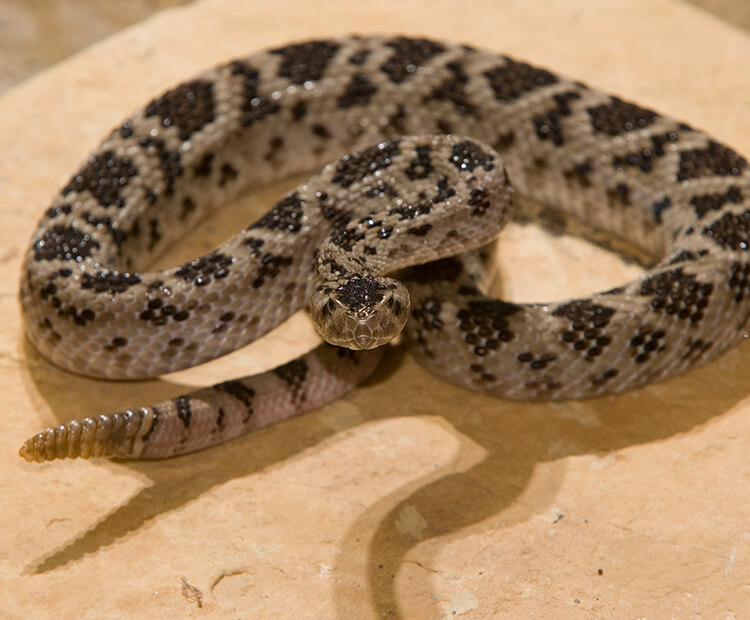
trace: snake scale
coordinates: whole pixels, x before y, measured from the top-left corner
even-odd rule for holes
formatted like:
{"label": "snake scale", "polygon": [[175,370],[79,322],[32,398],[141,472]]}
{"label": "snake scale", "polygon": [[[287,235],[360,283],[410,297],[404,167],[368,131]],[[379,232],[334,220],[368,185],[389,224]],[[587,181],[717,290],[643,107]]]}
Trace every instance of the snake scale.
{"label": "snake scale", "polygon": [[[572,399],[619,392],[674,376],[703,364],[742,339],[750,307],[750,173],[746,160],[727,146],[684,123],[522,61],[464,45],[404,36],[350,36],[295,43],[229,62],[166,91],[113,130],[52,201],[33,236],[23,265],[21,295],[27,337],[44,357],[72,372],[108,378],[146,378],[210,360],[256,339],[307,304],[322,336],[349,349],[327,344],[271,372],[221,384],[159,404],[71,422],[47,430],[26,441],[19,454],[29,461],[81,456],[165,457],[203,448],[330,401],[365,379],[379,362],[383,343],[403,329],[403,342],[422,364],[439,376],[468,388],[514,399]],[[510,215],[513,190],[506,185],[508,177],[516,191],[627,239],[659,259],[637,281],[585,298],[546,304],[515,304],[485,297],[465,253],[490,243]],[[345,154],[280,200],[259,220],[208,255],[162,271],[146,271],[147,262],[218,205],[259,184],[323,166]]]}

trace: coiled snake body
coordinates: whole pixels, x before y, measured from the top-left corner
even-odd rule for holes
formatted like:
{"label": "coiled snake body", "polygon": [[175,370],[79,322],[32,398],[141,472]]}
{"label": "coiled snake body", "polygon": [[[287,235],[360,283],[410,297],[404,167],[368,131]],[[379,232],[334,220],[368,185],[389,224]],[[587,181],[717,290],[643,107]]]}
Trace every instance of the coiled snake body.
{"label": "coiled snake body", "polygon": [[[711,359],[741,339],[750,307],[750,173],[745,158],[702,132],[650,110],[517,60],[462,45],[408,37],[344,37],[293,44],[225,64],[163,93],[114,130],[56,196],[34,234],[22,272],[21,298],[28,337],[42,356],[76,373],[115,378],[150,377],[212,359],[258,338],[307,303],[324,338],[360,351],[326,345],[270,373],[228,382],[157,405],[85,419],[49,429],[26,442],[19,453],[29,460],[84,456],[160,457],[200,449],[329,401],[364,379],[377,364],[382,349],[368,349],[392,338],[406,322],[403,339],[418,359],[436,374],[473,389],[516,399],[582,398],[626,390],[682,373]],[[458,254],[490,242],[511,213],[506,173],[517,191],[622,236],[662,259],[637,281],[609,291],[561,303],[517,305],[487,298]],[[357,148],[284,197],[260,220],[215,251],[181,266],[156,272],[141,271],[143,264],[214,207],[256,184],[319,167]],[[385,274],[408,267],[402,274],[408,290]]]}

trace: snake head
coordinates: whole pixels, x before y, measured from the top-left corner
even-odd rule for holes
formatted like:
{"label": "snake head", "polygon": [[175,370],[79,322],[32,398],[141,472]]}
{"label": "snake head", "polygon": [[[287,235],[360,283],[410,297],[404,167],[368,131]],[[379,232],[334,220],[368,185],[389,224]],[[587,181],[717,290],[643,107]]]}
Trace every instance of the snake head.
{"label": "snake head", "polygon": [[336,287],[325,285],[318,286],[310,301],[310,311],[315,328],[323,339],[331,344],[357,350],[375,348],[389,342],[401,333],[408,317],[409,303],[409,292],[401,282],[388,278],[375,278],[355,276]]}

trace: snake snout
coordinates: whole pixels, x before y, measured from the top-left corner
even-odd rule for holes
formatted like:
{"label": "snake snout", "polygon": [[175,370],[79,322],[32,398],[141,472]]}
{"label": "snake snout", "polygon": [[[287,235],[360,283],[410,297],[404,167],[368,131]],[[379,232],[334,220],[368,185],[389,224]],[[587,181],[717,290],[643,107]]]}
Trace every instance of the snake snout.
{"label": "snake snout", "polygon": [[408,294],[400,283],[389,280],[387,282],[365,278],[356,278],[337,290],[336,301],[342,310],[341,335],[347,347],[359,349],[372,349],[389,342],[402,331],[406,319],[403,303],[397,299],[405,293],[408,301]]}
{"label": "snake snout", "polygon": [[358,322],[351,331],[347,338],[350,342],[350,348],[354,348],[362,350],[375,348],[387,343],[391,338],[380,333],[379,324],[372,325],[372,320],[363,320]]}

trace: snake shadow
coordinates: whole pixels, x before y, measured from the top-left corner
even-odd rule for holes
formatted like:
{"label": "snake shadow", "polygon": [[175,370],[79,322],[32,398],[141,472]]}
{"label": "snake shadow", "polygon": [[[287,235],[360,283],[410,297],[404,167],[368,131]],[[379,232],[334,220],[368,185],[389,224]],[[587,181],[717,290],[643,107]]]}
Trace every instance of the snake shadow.
{"label": "snake shadow", "polygon": [[[436,418],[458,438],[459,452],[472,443],[483,448],[483,457],[462,472],[448,467],[412,481],[384,496],[358,516],[342,539],[336,569],[344,577],[333,586],[339,618],[368,617],[360,602],[362,580],[367,584],[370,617],[402,617],[395,590],[397,574],[409,552],[417,545],[440,544],[434,539],[471,528],[473,534],[498,530],[497,515],[503,515],[503,529],[531,517],[531,509],[515,502],[528,486],[537,465],[575,455],[600,454],[661,440],[697,428],[732,408],[750,393],[750,379],[740,371],[750,343],[736,348],[708,366],[671,381],[623,395],[568,403],[519,403],[476,394],[437,380],[398,348],[391,351],[371,379],[345,398],[367,418],[364,422],[351,422],[352,426],[411,416]],[[163,461],[100,461],[98,467],[128,467],[152,482],[85,532],[27,565],[26,572],[34,575],[53,571],[123,539],[161,515],[180,508],[215,487],[290,460],[345,429],[326,426],[319,412],[312,412],[212,449]],[[156,402],[197,387],[160,380],[145,382],[103,382],[74,376],[47,365],[26,345],[30,382],[60,422],[132,405],[134,386],[140,400]],[[420,540],[401,534],[395,524],[405,508],[429,517],[429,528]],[[560,482],[554,480],[545,490],[551,508]],[[71,394],[99,393],[83,407]],[[475,449],[464,460],[474,460]]]}
{"label": "snake shadow", "polygon": [[[372,607],[371,618],[404,618],[395,590],[397,576],[411,550],[420,544],[420,566],[441,547],[437,537],[458,536],[470,527],[466,535],[475,536],[513,527],[539,513],[540,493],[542,505],[552,509],[561,481],[553,473],[535,485],[535,503],[515,502],[526,489],[538,465],[574,456],[612,453],[636,445],[656,442],[696,429],[738,405],[750,394],[750,378],[743,370],[750,343],[743,344],[712,363],[676,379],[617,396],[560,403],[525,403],[492,398],[453,386],[440,386],[440,382],[410,360],[404,360],[397,380],[422,387],[410,402],[404,402],[402,392],[388,402],[389,392],[385,384],[370,386],[371,398],[382,398],[381,409],[403,412],[411,409],[442,418],[465,446],[473,443],[484,448],[483,458],[461,472],[449,465],[440,475],[433,472],[390,493],[364,511],[347,532],[340,550],[337,568],[341,575],[352,575],[364,564]],[[340,579],[337,584],[338,618],[369,617],[353,605],[362,582]],[[399,518],[415,512],[425,516],[428,526],[417,538],[398,527]],[[423,617],[441,617],[441,610],[436,606]],[[424,570],[425,590],[429,590],[430,571]]]}

